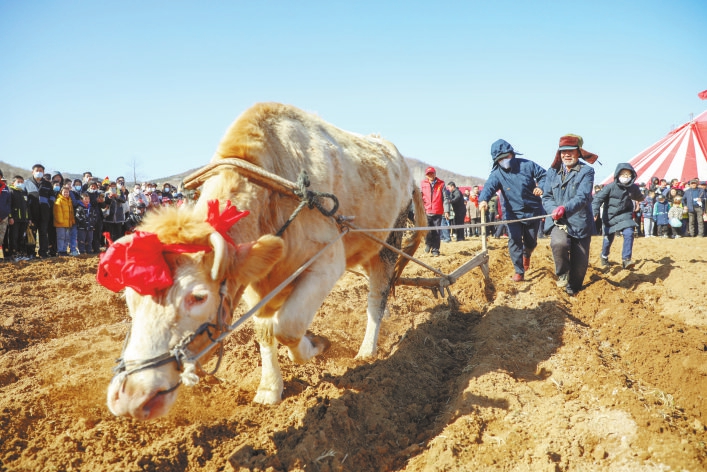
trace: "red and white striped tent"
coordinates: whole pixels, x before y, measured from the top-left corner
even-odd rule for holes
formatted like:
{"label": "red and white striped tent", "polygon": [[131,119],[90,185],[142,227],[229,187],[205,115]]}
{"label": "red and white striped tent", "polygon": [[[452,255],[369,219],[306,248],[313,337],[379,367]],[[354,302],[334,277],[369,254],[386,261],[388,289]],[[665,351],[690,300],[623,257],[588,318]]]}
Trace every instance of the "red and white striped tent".
{"label": "red and white striped tent", "polygon": [[[652,177],[665,178],[669,183],[671,179],[676,178],[682,183],[696,177],[702,181],[707,181],[707,110],[691,121],[684,124],[671,132],[666,136],[633,158],[629,162],[637,172],[637,183],[648,183]],[[611,175],[601,184],[607,184],[613,181],[613,175]]]}

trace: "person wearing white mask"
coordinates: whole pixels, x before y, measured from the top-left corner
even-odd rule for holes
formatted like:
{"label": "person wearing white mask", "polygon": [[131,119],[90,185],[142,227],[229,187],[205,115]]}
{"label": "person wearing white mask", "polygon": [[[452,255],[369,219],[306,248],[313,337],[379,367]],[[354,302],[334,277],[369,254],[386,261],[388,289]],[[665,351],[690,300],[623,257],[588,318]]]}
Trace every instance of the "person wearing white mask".
{"label": "person wearing white mask", "polygon": [[[491,154],[493,163],[491,172],[478,198],[480,212],[487,212],[488,203],[499,190],[503,198],[503,220],[510,221],[542,216],[543,212],[541,197],[546,174],[546,170],[531,160],[515,157],[519,154],[506,140],[500,139],[492,143]],[[512,280],[520,283],[525,280],[525,273],[530,267],[531,255],[537,245],[537,239],[540,223],[539,219],[507,223],[509,254],[515,270]]]}
{"label": "person wearing white mask", "polygon": [[643,201],[645,196],[635,182],[637,174],[633,167],[628,163],[619,163],[616,168],[613,182],[608,184],[594,196],[592,207],[595,221],[599,217],[600,211],[603,225],[603,243],[600,261],[603,268],[610,268],[609,255],[612,243],[617,233],[621,233],[623,237],[622,260],[623,269],[632,269],[635,264],[632,257],[632,248],[637,225],[633,218],[634,201],[639,202]]}
{"label": "person wearing white mask", "polygon": [[142,187],[140,184],[136,184],[133,189],[133,190],[129,195],[128,199],[130,210],[134,212],[137,208],[140,203],[143,203],[146,207],[150,202],[149,198],[142,192]]}
{"label": "person wearing white mask", "polygon": [[32,178],[25,180],[25,187],[28,193],[28,197],[32,227],[27,231],[37,231],[37,237],[35,238],[39,243],[39,257],[44,258],[49,257],[49,230],[53,217],[53,201],[55,197],[53,189],[53,184],[44,178],[45,167],[41,164],[35,164],[32,168]]}
{"label": "person wearing white mask", "polygon": [[582,288],[588,265],[591,239],[594,229],[592,210],[592,192],[594,185],[594,169],[588,164],[592,164],[598,159],[597,155],[582,149],[583,137],[568,133],[560,138],[558,150],[547,174],[542,199],[544,210],[550,215],[545,219],[544,228],[545,233],[550,235],[550,243],[554,261],[558,287],[564,288],[568,295],[573,296]]}

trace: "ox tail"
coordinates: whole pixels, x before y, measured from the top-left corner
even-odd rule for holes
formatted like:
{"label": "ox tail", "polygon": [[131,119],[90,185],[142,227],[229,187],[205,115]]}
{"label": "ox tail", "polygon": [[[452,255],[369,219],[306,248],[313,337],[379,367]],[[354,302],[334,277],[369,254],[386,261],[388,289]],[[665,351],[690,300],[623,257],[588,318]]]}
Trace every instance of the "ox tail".
{"label": "ox tail", "polygon": [[[412,223],[413,227],[423,227],[427,226],[427,219],[424,205],[420,189],[415,186],[412,196],[412,207],[408,216],[409,221]],[[412,231],[412,237],[408,238],[404,242],[404,246],[401,248],[404,253],[412,257],[428,231],[422,230]],[[409,259],[400,255],[396,262],[391,286],[394,294],[395,283],[401,275],[409,260]]]}

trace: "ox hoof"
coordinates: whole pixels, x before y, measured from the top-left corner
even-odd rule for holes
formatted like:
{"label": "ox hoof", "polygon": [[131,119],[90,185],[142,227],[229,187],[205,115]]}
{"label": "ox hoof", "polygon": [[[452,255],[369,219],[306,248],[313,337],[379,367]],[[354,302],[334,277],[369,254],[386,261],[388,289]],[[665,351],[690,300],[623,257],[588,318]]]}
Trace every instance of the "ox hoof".
{"label": "ox hoof", "polygon": [[268,405],[275,405],[281,402],[281,393],[268,390],[258,390],[252,402]]}
{"label": "ox hoof", "polygon": [[355,359],[357,359],[369,361],[375,358],[377,353],[373,352],[374,353],[366,352],[359,352],[355,357]]}
{"label": "ox hoof", "polygon": [[318,354],[326,352],[330,347],[331,343],[326,337],[315,335],[311,332],[307,332],[305,336],[311,342]]}

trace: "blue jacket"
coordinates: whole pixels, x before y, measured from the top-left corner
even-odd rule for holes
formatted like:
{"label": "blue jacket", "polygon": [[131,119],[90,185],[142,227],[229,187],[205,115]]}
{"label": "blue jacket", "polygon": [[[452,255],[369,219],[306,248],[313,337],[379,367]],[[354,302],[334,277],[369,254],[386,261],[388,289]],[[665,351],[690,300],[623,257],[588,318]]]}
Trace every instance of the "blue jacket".
{"label": "blue jacket", "polygon": [[653,209],[654,201],[653,197],[646,196],[640,206],[644,219],[653,219]]}
{"label": "blue jacket", "polygon": [[[602,218],[605,234],[611,234],[630,227],[636,227],[637,225],[633,218],[634,201],[643,201],[645,197],[635,183],[636,173],[632,166],[628,163],[619,163],[616,168],[614,174],[614,181],[604,186],[602,190],[595,195],[592,206],[593,214],[595,218],[599,216],[601,207],[603,207]],[[625,170],[630,171],[632,176],[630,181],[623,185],[618,179],[620,173]]]}
{"label": "blue jacket", "polygon": [[495,163],[479,197],[479,202],[484,201],[488,202],[499,189],[503,196],[503,220],[513,220],[543,215],[542,199],[532,193],[537,186],[542,189],[546,178],[546,170],[532,161],[521,158],[513,157],[510,161],[510,166],[508,170],[503,169]]}
{"label": "blue jacket", "polygon": [[683,201],[686,205],[689,212],[694,212],[696,207],[700,207],[704,210],[706,194],[704,189],[698,188],[693,189],[690,187],[684,190]]}
{"label": "blue jacket", "polygon": [[[563,181],[563,172],[552,168],[548,170],[543,191],[542,202],[546,213],[550,213],[560,206],[565,206],[565,216],[557,222],[562,225],[566,225],[568,236],[576,238],[583,238],[592,236],[594,229],[594,223],[592,211],[592,192],[594,185],[594,168],[580,161],[567,175]],[[544,230],[546,234],[550,233],[556,223],[549,215],[545,221]]]}
{"label": "blue jacket", "polygon": [[657,225],[669,225],[669,221],[668,212],[670,208],[670,205],[667,200],[661,201],[656,201],[654,205],[653,216]]}

